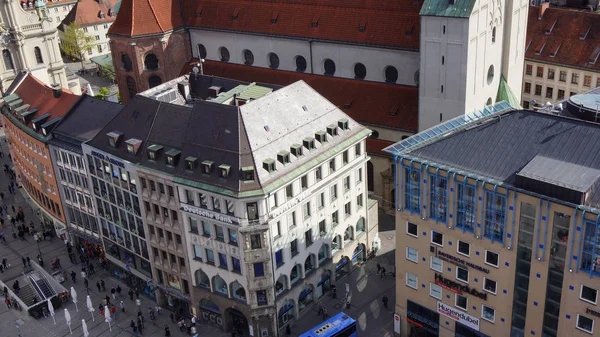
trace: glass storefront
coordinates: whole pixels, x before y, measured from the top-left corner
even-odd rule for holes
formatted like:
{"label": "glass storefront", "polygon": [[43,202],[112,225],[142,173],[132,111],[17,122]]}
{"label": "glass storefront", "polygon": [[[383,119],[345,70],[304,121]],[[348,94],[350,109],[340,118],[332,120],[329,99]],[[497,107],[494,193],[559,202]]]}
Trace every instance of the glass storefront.
{"label": "glass storefront", "polygon": [[349,258],[345,256],[343,256],[341,260],[336,264],[335,271],[336,280],[338,280],[342,277],[349,273],[350,267],[349,262]]}
{"label": "glass storefront", "polygon": [[298,301],[298,303],[299,311],[303,311],[309,304],[313,302],[313,289],[311,285],[309,285],[304,289],[299,296]]}
{"label": "glass storefront", "polygon": [[286,300],[284,304],[280,310],[279,309],[278,318],[279,327],[281,328],[290,321],[294,318],[294,305],[293,301],[289,300]]}
{"label": "glass storefront", "polygon": [[409,327],[409,336],[414,337],[435,337],[439,336],[439,314],[434,311],[429,309],[409,300],[407,302],[407,319]]}
{"label": "glass storefront", "polygon": [[155,293],[151,283],[150,284],[146,281],[125,270],[114,264],[109,262],[109,270],[112,276],[123,281],[126,285],[132,289],[136,288],[143,294],[155,300]]}
{"label": "glass storefront", "polygon": [[331,289],[331,283],[330,276],[329,272],[324,272],[320,280],[317,285],[317,298],[320,298]]}
{"label": "glass storefront", "polygon": [[490,337],[490,336],[475,330],[458,322],[455,322],[455,337]]}
{"label": "glass storefront", "polygon": [[204,321],[222,327],[223,323],[222,319],[222,315],[219,308],[216,303],[209,298],[205,298],[200,300],[199,304],[200,316]]}

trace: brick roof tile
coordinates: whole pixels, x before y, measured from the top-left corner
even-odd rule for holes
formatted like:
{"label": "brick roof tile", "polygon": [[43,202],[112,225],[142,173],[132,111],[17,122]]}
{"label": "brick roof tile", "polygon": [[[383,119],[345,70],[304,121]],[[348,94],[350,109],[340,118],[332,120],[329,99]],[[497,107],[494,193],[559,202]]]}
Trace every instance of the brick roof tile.
{"label": "brick roof tile", "polygon": [[559,8],[549,8],[545,10],[543,15],[539,19],[539,7],[531,7],[529,11],[525,57],[528,59],[548,63],[559,64],[567,66],[588,69],[594,71],[600,71],[600,62],[590,62],[595,52],[600,46],[600,14],[589,12],[571,10]]}
{"label": "brick roof tile", "polygon": [[[414,132],[418,130],[418,88],[399,85],[394,85],[382,83],[340,78],[264,68],[233,64],[207,60],[203,65],[204,74],[233,79],[246,82],[254,82],[267,83],[286,86],[299,80],[303,80],[356,121],[368,125],[376,125]],[[190,74],[192,67],[199,61],[193,60],[183,68],[182,74]]]}
{"label": "brick roof tile", "polygon": [[[84,27],[87,26],[109,23],[115,21],[116,15],[109,16],[109,12],[113,13],[113,9],[119,0],[103,0],[99,1],[93,0],[81,0],[76,2],[75,6],[63,20],[61,24],[68,25],[74,21],[80,26]],[[105,15],[102,19],[99,14],[101,12]]]}

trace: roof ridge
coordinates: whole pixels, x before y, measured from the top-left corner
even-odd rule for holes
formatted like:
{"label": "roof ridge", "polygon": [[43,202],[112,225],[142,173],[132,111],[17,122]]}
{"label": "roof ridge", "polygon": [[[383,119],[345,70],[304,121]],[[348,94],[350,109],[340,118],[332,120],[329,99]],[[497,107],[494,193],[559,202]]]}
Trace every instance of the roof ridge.
{"label": "roof ridge", "polygon": [[165,30],[161,24],[159,19],[158,18],[153,6],[152,5],[152,1],[150,0],[145,0],[147,1],[150,8],[153,14],[153,16],[158,25],[162,32],[165,32]]}

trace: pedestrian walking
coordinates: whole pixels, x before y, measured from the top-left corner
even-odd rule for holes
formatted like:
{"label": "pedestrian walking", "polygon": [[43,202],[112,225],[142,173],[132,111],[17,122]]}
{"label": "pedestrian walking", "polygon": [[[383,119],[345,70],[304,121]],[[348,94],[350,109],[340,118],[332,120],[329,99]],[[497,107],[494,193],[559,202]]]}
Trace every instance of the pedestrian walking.
{"label": "pedestrian walking", "polygon": [[116,298],[116,290],[114,286],[111,289],[111,295],[114,301]]}
{"label": "pedestrian walking", "polygon": [[165,332],[165,337],[170,337],[170,330],[168,326],[166,324],[164,328]]}
{"label": "pedestrian walking", "polygon": [[140,310],[141,302],[139,298],[135,300],[136,306],[138,307],[138,311]]}
{"label": "pedestrian walking", "polygon": [[105,300],[107,304],[108,305],[112,304],[110,302],[110,298],[107,294],[105,297]]}
{"label": "pedestrian walking", "polygon": [[98,289],[98,290],[100,293],[102,288],[101,287],[100,281],[97,281],[96,285]]}
{"label": "pedestrian walking", "polygon": [[134,300],[133,295],[134,297],[134,292],[130,289],[128,293],[129,297],[130,295],[130,300],[132,301]]}
{"label": "pedestrian walking", "polygon": [[329,316],[326,308],[323,308],[322,317],[322,319],[323,321],[327,319]]}
{"label": "pedestrian walking", "polygon": [[171,311],[170,316],[172,323],[175,323],[175,316],[173,312],[172,313]]}
{"label": "pedestrian walking", "polygon": [[385,267],[382,267],[381,269],[380,278],[384,278],[386,271]]}
{"label": "pedestrian walking", "polygon": [[115,315],[117,315],[117,311],[115,306],[113,304],[110,309],[110,311],[112,319],[116,321],[117,316]]}
{"label": "pedestrian walking", "polygon": [[382,300],[384,307],[384,308],[388,308],[388,297],[384,295],[382,299]]}
{"label": "pedestrian walking", "polygon": [[[121,292],[122,290],[120,286],[118,284],[116,290],[116,291],[120,298],[121,295]],[[93,264],[90,264],[90,267],[93,272]]]}
{"label": "pedestrian walking", "polygon": [[124,314],[125,310],[125,305],[123,301],[121,299],[119,306],[120,305],[121,310]]}
{"label": "pedestrian walking", "polygon": [[12,308],[12,306],[10,301],[7,297],[7,299],[5,299],[5,304],[7,305],[8,309]]}
{"label": "pedestrian walking", "polygon": [[177,324],[178,324],[178,326],[181,332],[182,331],[183,333],[183,319],[180,319]]}
{"label": "pedestrian walking", "polygon": [[106,291],[106,289],[104,280],[100,280],[101,285],[102,289],[102,291]]}
{"label": "pedestrian walking", "polygon": [[136,298],[140,299],[139,298],[140,293],[139,291],[137,287],[136,287],[134,291],[136,296]]}
{"label": "pedestrian walking", "polygon": [[27,261],[25,257],[22,257],[22,261],[25,269],[27,266]]}
{"label": "pedestrian walking", "polygon": [[26,259],[28,266],[31,267],[30,257],[28,256],[27,255]]}
{"label": "pedestrian walking", "polygon": [[143,335],[143,327],[144,329],[142,322],[138,320],[137,327],[138,330],[141,335]]}
{"label": "pedestrian walking", "polygon": [[378,262],[376,266],[377,268],[377,274],[379,274],[381,270],[382,267],[381,266]]}
{"label": "pedestrian walking", "polygon": [[14,214],[16,212],[15,207],[14,205],[11,205],[12,211]]}

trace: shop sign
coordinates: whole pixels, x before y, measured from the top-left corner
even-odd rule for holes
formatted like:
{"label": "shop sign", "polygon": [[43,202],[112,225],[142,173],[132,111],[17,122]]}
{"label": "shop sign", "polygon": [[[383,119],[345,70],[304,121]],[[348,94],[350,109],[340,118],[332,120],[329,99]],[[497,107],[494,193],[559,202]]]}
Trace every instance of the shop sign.
{"label": "shop sign", "polygon": [[586,313],[597,317],[600,317],[600,312],[590,308],[587,308],[586,311]]}
{"label": "shop sign", "polygon": [[445,261],[467,267],[489,274],[490,270],[481,266],[476,265],[467,260],[439,251],[437,253],[437,257]]}
{"label": "shop sign", "polygon": [[470,315],[462,311],[460,311],[452,307],[448,306],[443,303],[438,301],[437,304],[437,311],[442,315],[449,318],[454,320],[474,330],[479,331],[480,326],[480,322],[479,318]]}
{"label": "shop sign", "polygon": [[238,225],[239,223],[238,219],[236,218],[220,214],[209,210],[197,208],[192,206],[186,205],[182,205],[180,209],[183,211],[213,220],[215,220],[234,225]]}
{"label": "shop sign", "polygon": [[157,287],[164,293],[173,297],[175,297],[182,300],[189,301],[191,300],[190,297],[182,294],[178,291],[173,290],[160,284],[158,284]]}
{"label": "shop sign", "polygon": [[112,164],[122,168],[125,168],[125,164],[122,162],[115,159],[111,157],[100,153],[95,151],[91,151],[91,154],[96,157],[102,160],[104,160],[109,162]]}
{"label": "shop sign", "polygon": [[435,276],[435,284],[440,286],[455,293],[460,294],[466,293],[477,297],[483,300],[487,300],[487,293],[479,291],[466,285],[461,284],[445,278],[440,274],[436,273]]}
{"label": "shop sign", "polygon": [[282,214],[295,206],[312,195],[311,193],[307,191],[300,194],[296,197],[290,200],[285,203],[280,207],[270,212],[270,218],[274,218]]}
{"label": "shop sign", "polygon": [[429,331],[436,333],[439,331],[439,324],[427,318],[417,314],[409,310],[407,313],[407,321],[412,324],[418,327],[423,328],[424,328]]}

